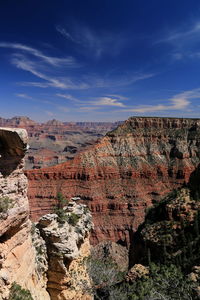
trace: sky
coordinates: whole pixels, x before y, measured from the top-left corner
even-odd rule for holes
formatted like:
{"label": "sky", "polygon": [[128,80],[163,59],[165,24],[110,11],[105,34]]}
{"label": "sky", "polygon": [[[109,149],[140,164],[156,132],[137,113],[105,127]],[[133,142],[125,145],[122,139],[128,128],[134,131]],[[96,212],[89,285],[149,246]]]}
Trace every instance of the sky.
{"label": "sky", "polygon": [[200,0],[65,0],[0,0],[0,98],[1,110],[0,117],[27,116],[36,121],[43,122],[53,118],[63,121],[113,121],[124,120],[132,116],[159,116],[200,118]]}

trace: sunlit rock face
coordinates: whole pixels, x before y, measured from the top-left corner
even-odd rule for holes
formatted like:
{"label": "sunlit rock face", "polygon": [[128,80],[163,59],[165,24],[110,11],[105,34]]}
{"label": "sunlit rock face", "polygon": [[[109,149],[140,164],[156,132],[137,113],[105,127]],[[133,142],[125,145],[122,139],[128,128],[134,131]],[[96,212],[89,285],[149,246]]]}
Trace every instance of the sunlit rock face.
{"label": "sunlit rock face", "polygon": [[32,244],[32,240],[30,232],[31,228],[31,223],[29,219],[29,205],[27,195],[27,188],[28,184],[27,179],[23,172],[24,162],[24,157],[27,147],[27,134],[25,130],[21,129],[0,128],[0,214],[0,299],[7,299],[11,285],[14,281],[21,285],[21,286],[30,290],[33,296],[34,300],[38,300],[42,299],[46,300],[50,299],[48,294],[45,289],[46,287],[46,279],[41,277],[36,271],[35,258],[36,256],[35,249]]}
{"label": "sunlit rock face", "polygon": [[92,211],[95,227],[91,240],[95,244],[103,240],[111,240],[129,246],[133,238],[134,232],[143,221],[146,208],[150,206],[152,202],[159,201],[164,195],[188,182],[191,174],[200,162],[200,119],[193,119],[132,117],[125,122],[116,129],[110,132],[97,143],[75,156],[74,160],[49,168],[28,171],[27,175],[29,182],[29,197],[32,219],[37,220],[41,215],[51,212],[53,206],[56,202],[56,193],[61,192],[68,198],[79,195]]}
{"label": "sunlit rock face", "polygon": [[54,119],[44,123],[38,123],[25,116],[18,116],[10,119],[0,118],[0,126],[5,127],[24,128],[27,130],[29,138],[29,148],[25,157],[25,169],[39,169],[44,167],[51,166],[64,162],[73,158],[75,155],[86,147],[95,143],[99,138],[103,136],[109,131],[117,127],[120,122],[61,122]]}
{"label": "sunlit rock face", "polygon": [[47,273],[48,281],[46,286],[52,300],[88,300],[93,299],[90,295],[87,290],[85,290],[81,284],[81,282],[87,282],[87,286],[90,287],[90,280],[84,260],[90,256],[90,251],[91,247],[89,241],[89,235],[92,228],[93,227],[91,215],[87,207],[82,204],[77,204],[74,202],[70,202],[64,209],[64,216],[62,220],[60,220],[57,214],[47,214],[40,219],[37,226],[39,228],[40,234],[45,242],[47,251],[48,268]]}

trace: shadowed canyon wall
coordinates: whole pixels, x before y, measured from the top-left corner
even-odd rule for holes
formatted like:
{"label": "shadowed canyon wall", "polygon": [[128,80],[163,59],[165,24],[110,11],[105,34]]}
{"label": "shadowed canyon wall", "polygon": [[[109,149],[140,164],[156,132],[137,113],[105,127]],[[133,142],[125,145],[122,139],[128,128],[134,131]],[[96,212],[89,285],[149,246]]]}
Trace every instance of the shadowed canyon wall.
{"label": "shadowed canyon wall", "polygon": [[56,202],[56,194],[61,191],[68,199],[74,196],[80,196],[92,211],[95,227],[92,237],[93,244],[103,240],[117,241],[124,245],[129,245],[135,231],[144,219],[145,211],[153,202],[158,201],[170,191],[179,187],[189,180],[190,175],[200,162],[200,120],[192,119],[131,117],[116,129],[110,132],[97,143],[75,156],[74,160],[52,167],[39,170],[31,170],[26,172],[29,182],[29,197],[32,219],[36,220],[42,215],[51,211]]}

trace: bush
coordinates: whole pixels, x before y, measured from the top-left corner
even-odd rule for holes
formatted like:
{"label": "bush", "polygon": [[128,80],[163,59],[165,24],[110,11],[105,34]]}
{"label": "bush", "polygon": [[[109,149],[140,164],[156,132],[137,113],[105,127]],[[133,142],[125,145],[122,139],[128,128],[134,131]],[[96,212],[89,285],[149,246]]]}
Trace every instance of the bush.
{"label": "bush", "polygon": [[89,208],[90,207],[84,207],[84,214],[86,214],[90,211]]}
{"label": "bush", "polygon": [[57,195],[57,204],[54,208],[54,213],[58,215],[58,222],[61,224],[65,223],[67,221],[67,217],[66,214],[63,209],[64,206],[68,205],[68,201],[63,195],[61,192],[58,192]]}
{"label": "bush", "polygon": [[108,291],[108,296],[103,299],[110,300],[173,300],[197,300],[198,298],[194,291],[195,286],[181,271],[180,269],[173,265],[168,266],[164,265],[159,265],[151,264],[150,269],[150,273],[149,277],[139,279],[135,281],[130,284],[124,281],[122,284],[115,285],[111,287]]}
{"label": "bush", "polygon": [[0,199],[0,213],[6,213],[8,210],[9,209],[13,207],[13,200],[6,196],[2,197]]}
{"label": "bush", "polygon": [[63,195],[61,192],[58,192],[57,195],[57,200],[58,202],[57,206],[58,208],[62,208],[67,205],[68,205],[68,201]]}
{"label": "bush", "polygon": [[67,221],[70,225],[75,226],[78,222],[80,217],[74,213],[71,213],[71,214],[67,216]]}
{"label": "bush", "polygon": [[26,290],[24,289],[19,285],[15,282],[14,282],[11,287],[9,298],[8,300],[33,300],[33,299],[29,290]]}
{"label": "bush", "polygon": [[[92,257],[94,256],[88,256],[90,257],[85,257],[83,261],[80,265],[80,269],[82,270],[86,269],[88,275],[91,280],[87,280],[84,275],[81,279],[80,272],[76,270],[71,270],[71,274],[73,285],[75,285],[81,290],[85,293],[94,296],[94,300],[101,300],[105,299],[108,300],[109,293],[114,289],[115,285],[123,281],[124,277],[124,272],[119,271],[117,264],[109,258],[101,258],[103,259]],[[116,294],[120,291],[116,290]],[[118,300],[123,300],[123,297]]]}

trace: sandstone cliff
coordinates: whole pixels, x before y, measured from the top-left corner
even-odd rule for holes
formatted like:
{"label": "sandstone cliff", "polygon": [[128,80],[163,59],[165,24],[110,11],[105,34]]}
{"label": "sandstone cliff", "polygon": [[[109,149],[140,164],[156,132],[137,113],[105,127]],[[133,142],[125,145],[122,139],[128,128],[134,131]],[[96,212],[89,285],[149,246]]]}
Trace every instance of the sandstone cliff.
{"label": "sandstone cliff", "polygon": [[29,219],[29,207],[27,195],[27,179],[23,173],[24,157],[27,146],[27,134],[25,130],[21,129],[12,129],[0,128],[0,206],[0,299],[8,299],[9,292],[12,282],[18,282],[21,286],[30,290],[35,300],[46,300],[50,299],[48,294],[45,289],[46,279],[41,277],[36,271],[35,262],[36,253],[32,243],[30,231],[31,229],[31,223]]}
{"label": "sandstone cliff", "polygon": [[117,127],[119,122],[111,123],[113,122],[63,122],[56,120],[51,120],[45,123],[38,123],[24,116],[8,119],[0,118],[0,126],[21,128],[25,128],[27,130],[29,138],[29,148],[25,157],[25,169],[32,169],[55,165],[73,158],[75,154],[89,145],[91,145],[97,141],[97,139],[105,135],[109,131]]}
{"label": "sandstone cliff", "polygon": [[93,298],[84,290],[80,284],[81,281],[87,281],[90,285],[90,279],[87,273],[86,267],[84,264],[84,259],[90,255],[89,233],[92,228],[91,216],[86,206],[72,202],[70,202],[68,206],[64,207],[64,216],[60,220],[57,214],[49,214],[42,217],[37,226],[46,244],[48,265],[47,274],[48,280],[47,285],[47,289],[50,295],[50,299],[55,300],[89,300]]}
{"label": "sandstone cliff", "polygon": [[102,240],[108,240],[117,241],[124,245],[129,245],[138,226],[143,222],[146,208],[159,200],[170,191],[179,187],[189,180],[191,174],[200,162],[200,119],[154,118],[136,117],[129,119],[117,128],[109,133],[96,144],[75,156],[74,160],[49,168],[28,171],[27,175],[29,182],[29,197],[32,219],[36,220],[42,215],[51,211],[52,205],[56,204],[56,194],[60,191],[67,197],[80,196],[92,211],[95,228],[93,235],[93,243],[97,243]]}
{"label": "sandstone cliff", "polygon": [[[22,288],[30,291],[31,295],[28,299],[39,300],[61,300],[77,299],[87,300],[91,299],[76,283],[82,279],[90,281],[82,262],[90,254],[89,233],[92,227],[91,216],[89,211],[86,206],[72,202],[66,207],[62,209],[63,220],[59,220],[59,215],[54,214],[43,216],[37,225],[32,224],[29,218],[29,205],[27,195],[27,190],[28,184],[27,179],[23,172],[24,162],[24,156],[27,149],[27,135],[26,131],[22,129],[0,128],[0,238],[0,300],[5,300],[10,299],[10,291],[13,290],[13,282],[16,289]],[[76,270],[77,275],[73,281],[72,270]],[[21,299],[19,295],[17,299]]]}

